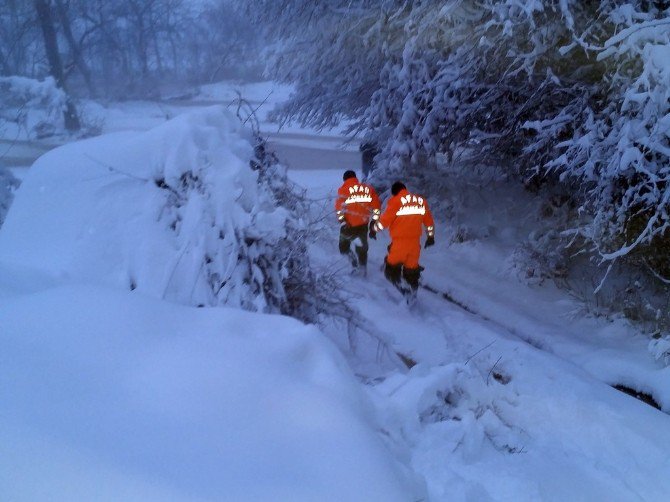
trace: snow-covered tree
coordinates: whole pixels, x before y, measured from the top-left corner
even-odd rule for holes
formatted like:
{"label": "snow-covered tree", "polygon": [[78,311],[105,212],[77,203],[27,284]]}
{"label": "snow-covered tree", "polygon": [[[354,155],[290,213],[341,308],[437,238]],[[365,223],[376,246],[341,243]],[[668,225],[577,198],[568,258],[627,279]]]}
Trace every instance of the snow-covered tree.
{"label": "snow-covered tree", "polygon": [[[353,129],[362,130],[388,146],[386,153],[409,158],[421,152],[431,155],[453,149],[467,141],[492,140],[488,131],[501,127],[499,116],[507,118],[511,108],[526,102],[524,98],[549,78],[546,63],[540,64],[542,57],[557,54],[560,46],[570,42],[575,28],[575,11],[585,19],[591,14],[577,2],[485,2],[453,1],[412,3],[386,0],[381,2],[330,2],[313,5],[309,2],[253,2],[252,11],[269,21],[269,33],[282,39],[270,68],[279,79],[297,82],[296,93],[283,110],[286,116],[295,117],[307,124],[321,126],[336,122],[344,115],[356,119]],[[529,106],[509,122],[518,123],[534,109]]]}
{"label": "snow-covered tree", "polygon": [[595,108],[584,107],[579,120],[573,120],[574,135],[557,145],[560,154],[545,166],[581,181],[583,188],[583,209],[594,218],[592,224],[588,226],[589,236],[598,246],[603,257],[610,260],[627,255],[634,251],[643,253],[654,259],[654,266],[666,273],[670,271],[666,256],[659,256],[658,245],[667,240],[666,233],[669,226],[670,178],[670,10],[662,12],[654,8],[644,11],[630,3],[610,9],[606,15],[617,31],[599,47],[592,47],[598,59],[610,67],[601,107]]}
{"label": "snow-covered tree", "polygon": [[[40,79],[51,73],[61,86],[75,96],[117,96],[125,98],[133,96],[158,96],[163,89],[182,83],[201,83],[230,77],[235,69],[237,76],[258,73],[257,34],[249,22],[226,0],[195,2],[184,0],[61,0],[37,1],[11,0],[0,4],[0,76],[16,75]],[[48,35],[44,34],[40,27],[46,28]]]}
{"label": "snow-covered tree", "polygon": [[437,2],[366,1],[286,2],[255,0],[247,9],[268,26],[268,33],[278,38],[269,70],[280,79],[296,83],[296,93],[279,114],[310,125],[323,126],[338,122],[344,115],[353,120],[351,128],[382,146],[381,159],[388,172],[445,158],[464,166],[488,166],[537,186],[549,183],[571,194],[583,216],[573,229],[608,261],[627,254],[664,235],[667,227],[668,120],[670,7],[669,2],[648,0],[583,2],[574,0],[444,0]]}

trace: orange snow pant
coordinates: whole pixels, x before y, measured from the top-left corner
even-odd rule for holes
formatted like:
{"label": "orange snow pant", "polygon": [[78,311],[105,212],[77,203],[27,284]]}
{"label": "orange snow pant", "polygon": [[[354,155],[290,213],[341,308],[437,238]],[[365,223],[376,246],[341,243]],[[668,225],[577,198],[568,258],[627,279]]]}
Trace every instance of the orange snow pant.
{"label": "orange snow pant", "polygon": [[418,269],[421,246],[419,238],[413,237],[415,238],[396,238],[392,240],[386,260],[389,265],[403,265],[405,269]]}

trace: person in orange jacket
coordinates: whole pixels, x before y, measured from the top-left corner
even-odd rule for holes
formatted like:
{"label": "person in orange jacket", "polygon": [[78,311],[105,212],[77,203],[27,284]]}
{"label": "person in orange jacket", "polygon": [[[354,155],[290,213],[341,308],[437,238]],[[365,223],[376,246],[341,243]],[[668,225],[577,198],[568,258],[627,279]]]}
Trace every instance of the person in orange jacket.
{"label": "person in orange jacket", "polygon": [[398,288],[402,290],[400,277],[404,278],[414,294],[418,290],[420,274],[419,260],[421,249],[421,239],[423,227],[426,227],[427,238],[425,242],[425,248],[434,245],[434,221],[426,200],[422,196],[408,192],[404,183],[397,181],[391,186],[392,197],[388,202],[384,212],[375,224],[374,231],[381,231],[388,227],[390,233],[391,241],[386,259],[384,272],[387,279]]}
{"label": "person in orange jacket", "polygon": [[[341,254],[350,256],[354,268],[360,266],[364,271],[367,264],[368,239],[368,224],[372,224],[379,218],[381,206],[379,198],[373,187],[365,183],[359,182],[354,171],[348,170],[343,174],[343,184],[338,190],[338,195],[335,203],[335,207],[338,220],[341,224],[339,240],[339,249]],[[355,255],[351,250],[351,242],[358,239],[361,243],[355,246]]]}

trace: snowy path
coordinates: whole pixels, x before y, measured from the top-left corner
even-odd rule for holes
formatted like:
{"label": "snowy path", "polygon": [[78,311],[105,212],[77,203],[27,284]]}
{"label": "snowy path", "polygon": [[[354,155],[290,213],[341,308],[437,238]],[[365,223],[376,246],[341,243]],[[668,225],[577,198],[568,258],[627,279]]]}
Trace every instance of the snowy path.
{"label": "snowy path", "polygon": [[455,246],[439,259],[433,254],[428,255],[426,262],[434,272],[428,282],[441,291],[447,291],[458,300],[528,343],[573,363],[600,380],[611,385],[621,384],[653,396],[666,412],[670,412],[670,372],[659,363],[655,362],[647,350],[648,338],[639,334],[623,319],[608,320],[586,316],[582,305],[551,285],[532,287],[520,283],[513,277],[501,282],[505,270],[496,270],[496,264],[504,263],[504,257],[494,249],[487,249],[481,244]]}
{"label": "snowy path", "polygon": [[[380,269],[387,243],[385,236],[371,243],[368,280],[350,277],[348,288],[353,301],[373,332],[387,341],[389,347],[419,363],[406,373],[393,368],[376,341],[361,334],[350,362],[364,382],[372,382],[368,388],[379,410],[383,433],[402,449],[412,468],[425,479],[432,500],[664,500],[670,488],[670,464],[670,416],[612,388],[610,384],[624,384],[650,393],[669,410],[670,375],[648,354],[645,337],[633,337],[626,323],[583,317],[577,302],[552,287],[531,287],[521,283],[505,269],[503,253],[480,242],[449,246],[443,242],[424,253],[425,283],[438,292],[447,292],[458,304],[422,289],[418,304],[410,310],[387,284]],[[327,213],[343,170],[314,170],[294,169],[290,174],[324,204],[318,213]],[[319,244],[315,253],[324,266],[347,273],[347,263],[336,253],[337,231],[334,223],[330,240]],[[333,328],[331,335],[345,352],[351,348],[342,328]]]}
{"label": "snowy path", "polygon": [[[623,384],[654,395],[656,399],[665,409],[670,411],[670,372],[659,363],[654,362],[647,349],[648,338],[634,335],[634,329],[622,320],[610,320],[586,316],[580,303],[551,285],[531,286],[521,283],[506,268],[503,251],[479,242],[448,246],[443,241],[434,248],[423,252],[422,261],[427,268],[422,282],[430,289],[440,293],[447,293],[455,305],[445,305],[472,314],[481,322],[539,349],[571,362],[608,384]],[[340,170],[325,171],[309,169],[309,164],[304,163],[292,171],[293,178],[309,188],[311,194],[322,201],[320,211],[327,214],[332,204],[334,189],[340,182]],[[371,275],[382,275],[379,266],[383,261],[386,244],[371,241]],[[439,296],[422,289],[422,297]],[[323,254],[328,254],[336,249],[326,249]],[[295,156],[302,153],[296,147]],[[338,238],[334,229],[333,241]]]}

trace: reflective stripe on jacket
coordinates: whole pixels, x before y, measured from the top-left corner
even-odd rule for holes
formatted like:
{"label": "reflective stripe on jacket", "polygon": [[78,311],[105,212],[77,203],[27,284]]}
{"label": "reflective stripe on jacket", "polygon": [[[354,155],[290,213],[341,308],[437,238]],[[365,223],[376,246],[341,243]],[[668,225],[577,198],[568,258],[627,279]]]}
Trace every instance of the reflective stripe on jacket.
{"label": "reflective stripe on jacket", "polygon": [[351,226],[367,225],[371,218],[377,220],[380,214],[381,204],[378,196],[373,187],[367,184],[359,182],[357,178],[353,177],[346,180],[338,190],[338,195],[335,204],[336,213],[340,222],[345,222]]}
{"label": "reflective stripe on jacket", "polygon": [[434,235],[434,221],[426,200],[422,196],[410,193],[405,188],[396,195],[389,199],[385,210],[376,225],[378,231],[388,228],[392,240],[399,239],[420,239],[424,225],[429,236]]}

